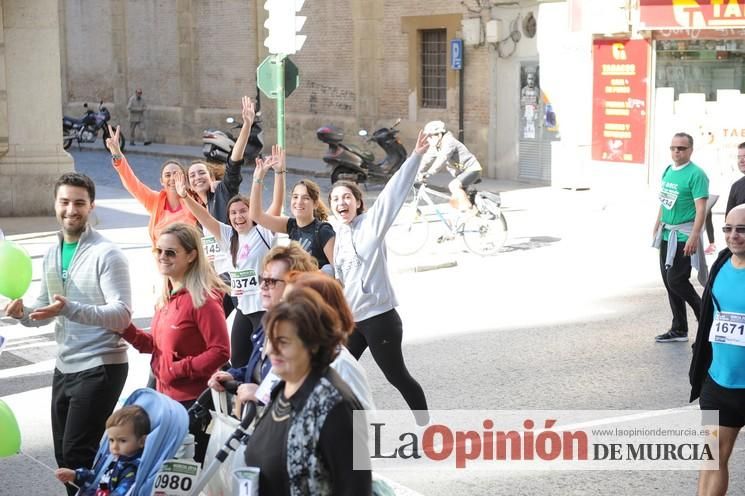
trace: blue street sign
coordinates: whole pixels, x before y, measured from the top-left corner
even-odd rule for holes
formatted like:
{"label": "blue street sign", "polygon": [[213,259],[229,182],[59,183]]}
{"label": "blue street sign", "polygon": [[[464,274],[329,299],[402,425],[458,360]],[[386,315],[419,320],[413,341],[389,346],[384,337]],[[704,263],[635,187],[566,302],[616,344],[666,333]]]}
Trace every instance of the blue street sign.
{"label": "blue street sign", "polygon": [[463,39],[452,39],[450,43],[450,51],[451,69],[456,70],[462,70],[463,60]]}

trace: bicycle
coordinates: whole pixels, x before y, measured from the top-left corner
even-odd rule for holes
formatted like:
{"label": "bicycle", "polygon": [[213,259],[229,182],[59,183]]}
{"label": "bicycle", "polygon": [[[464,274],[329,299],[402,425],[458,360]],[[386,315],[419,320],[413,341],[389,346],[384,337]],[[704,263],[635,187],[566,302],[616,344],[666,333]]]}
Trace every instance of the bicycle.
{"label": "bicycle", "polygon": [[[418,252],[426,243],[429,236],[429,223],[440,221],[446,227],[446,234],[439,237],[436,242],[440,243],[453,239],[457,236],[461,237],[467,249],[476,255],[485,256],[493,255],[499,252],[506,241],[508,230],[506,220],[501,209],[501,199],[499,194],[483,191],[470,187],[466,192],[472,207],[468,212],[459,213],[453,218],[453,214],[446,213],[433,201],[432,197],[448,200],[449,194],[423,182],[412,188],[407,199],[390,229],[386,238],[386,245],[394,253],[401,255],[408,255]],[[428,206],[435,212],[427,214],[424,208]]]}

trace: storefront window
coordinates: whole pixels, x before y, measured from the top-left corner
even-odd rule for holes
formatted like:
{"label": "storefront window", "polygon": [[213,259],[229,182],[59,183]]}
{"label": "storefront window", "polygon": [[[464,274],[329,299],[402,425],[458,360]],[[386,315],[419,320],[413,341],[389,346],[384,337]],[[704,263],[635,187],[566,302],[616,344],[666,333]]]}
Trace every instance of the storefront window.
{"label": "storefront window", "polygon": [[720,89],[734,89],[745,93],[745,41],[741,40],[657,40],[656,45],[657,66],[656,73],[656,87],[674,87],[676,100],[681,93],[704,93],[708,101],[716,100],[716,92]]}

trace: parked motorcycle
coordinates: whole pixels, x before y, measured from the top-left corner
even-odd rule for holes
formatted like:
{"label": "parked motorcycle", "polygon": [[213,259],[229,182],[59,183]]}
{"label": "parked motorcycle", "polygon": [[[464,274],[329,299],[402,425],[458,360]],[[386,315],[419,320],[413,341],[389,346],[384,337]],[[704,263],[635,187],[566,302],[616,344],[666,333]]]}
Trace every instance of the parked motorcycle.
{"label": "parked motorcycle", "polygon": [[[225,162],[231,153],[236,141],[236,137],[229,131],[224,131],[213,129],[208,129],[203,132],[203,154],[207,158],[222,162]],[[261,157],[261,153],[264,145],[263,136],[263,130],[261,126],[260,112],[257,112],[256,117],[253,122],[251,128],[248,141],[244,153],[244,159],[246,164],[252,164],[257,157]],[[229,124],[235,123],[234,117],[228,117],[225,121]],[[239,123],[231,128],[240,130],[244,124]]]}
{"label": "parked motorcycle", "polygon": [[327,165],[332,168],[331,175],[332,184],[341,179],[351,180],[360,183],[364,183],[370,178],[386,181],[398,170],[407,157],[407,152],[397,135],[399,131],[397,127],[401,121],[399,117],[392,126],[388,128],[384,127],[377,130],[369,138],[367,130],[361,129],[358,134],[369,142],[375,142],[385,151],[386,155],[382,161],[376,163],[373,153],[363,150],[356,146],[343,143],[344,133],[339,129],[331,125],[320,127],[316,132],[318,139],[327,144],[328,148],[323,158]]}
{"label": "parked motorcycle", "polygon": [[[111,114],[101,101],[96,112],[90,109],[87,103],[84,103],[85,113],[79,120],[68,116],[63,116],[63,146],[66,151],[69,148],[74,140],[78,143],[92,143],[96,141],[99,131],[102,131],[102,137],[104,146],[107,150],[106,141],[110,136],[108,125],[111,118]],[[122,151],[124,150],[126,141],[123,133],[120,133],[119,144]]]}

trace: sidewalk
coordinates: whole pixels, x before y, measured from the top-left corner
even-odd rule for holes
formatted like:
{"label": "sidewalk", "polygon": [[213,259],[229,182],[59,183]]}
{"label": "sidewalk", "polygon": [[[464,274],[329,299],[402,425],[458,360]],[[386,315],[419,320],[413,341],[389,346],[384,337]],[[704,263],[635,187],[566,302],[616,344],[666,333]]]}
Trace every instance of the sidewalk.
{"label": "sidewalk", "polygon": [[[133,146],[128,144],[123,152],[128,155],[133,153],[154,156],[159,156],[189,160],[203,159],[202,147],[198,146],[180,145],[154,143],[147,146],[140,144]],[[329,177],[331,172],[321,158],[310,158],[294,156],[287,156],[288,168],[290,173],[313,177]],[[505,180],[483,178],[478,188],[490,191],[497,192],[513,191],[519,189],[529,189],[548,188],[544,185]],[[448,176],[444,174],[434,175],[432,183],[438,186],[446,186]],[[85,143],[80,145],[80,149],[101,151],[101,143]],[[78,145],[74,144],[71,150]]]}

